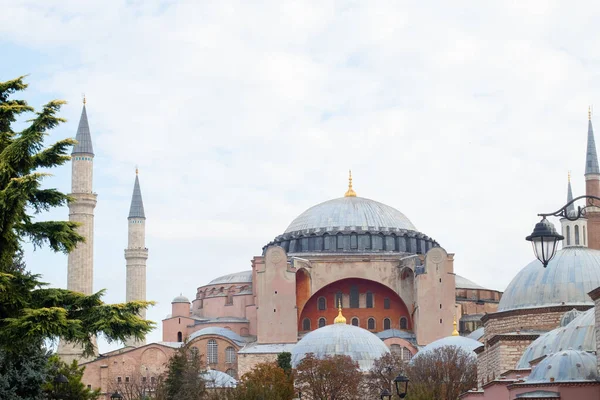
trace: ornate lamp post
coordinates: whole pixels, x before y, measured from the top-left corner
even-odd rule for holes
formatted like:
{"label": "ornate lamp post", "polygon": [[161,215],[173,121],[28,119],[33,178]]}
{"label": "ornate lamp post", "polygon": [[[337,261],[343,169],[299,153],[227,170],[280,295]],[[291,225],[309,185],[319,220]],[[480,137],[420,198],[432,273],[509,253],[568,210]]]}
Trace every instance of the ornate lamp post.
{"label": "ornate lamp post", "polygon": [[396,391],[398,395],[401,399],[406,397],[406,396],[408,392],[408,386],[409,380],[406,376],[400,375],[398,375],[394,380]]}
{"label": "ornate lamp post", "polygon": [[123,398],[123,396],[117,391],[116,391],[111,395],[110,399],[113,400],[122,400]]}
{"label": "ornate lamp post", "polygon": [[[526,240],[532,242],[534,253],[537,259],[546,267],[552,258],[555,256],[559,241],[565,238],[557,232],[554,225],[545,218],[551,216],[565,218],[570,221],[575,221],[583,216],[587,207],[598,207],[600,204],[594,203],[594,201],[600,202],[600,198],[595,196],[585,195],[576,198],[570,201],[558,210],[551,213],[542,213],[537,215],[542,217],[541,221],[537,223],[532,234],[526,237]],[[577,208],[576,212],[569,213],[567,208],[580,199],[587,199],[586,206]]]}
{"label": "ornate lamp post", "polygon": [[391,400],[392,394],[388,389],[384,389],[381,393],[380,395],[380,399],[383,400]]}
{"label": "ornate lamp post", "polygon": [[68,380],[65,375],[61,374],[57,374],[53,380],[53,384],[54,388],[53,393],[50,394],[51,398],[58,399],[65,397],[65,389],[68,383]]}

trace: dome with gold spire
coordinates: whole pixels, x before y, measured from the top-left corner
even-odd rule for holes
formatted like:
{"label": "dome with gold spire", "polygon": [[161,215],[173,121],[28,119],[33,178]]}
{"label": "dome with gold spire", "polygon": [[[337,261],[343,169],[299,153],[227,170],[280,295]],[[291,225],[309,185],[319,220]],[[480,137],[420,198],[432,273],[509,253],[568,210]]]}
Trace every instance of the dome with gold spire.
{"label": "dome with gold spire", "polygon": [[294,347],[292,351],[292,365],[294,369],[307,354],[312,353],[316,358],[321,358],[327,355],[346,355],[351,357],[353,361],[357,362],[361,370],[365,372],[369,371],[373,365],[374,361],[389,352],[388,348],[381,339],[374,334],[362,328],[347,324],[340,307],[339,312],[335,320],[334,324],[317,329],[305,335]]}
{"label": "dome with gold spire", "polygon": [[418,254],[425,254],[430,248],[439,245],[434,240],[420,232],[406,216],[397,209],[370,199],[359,197],[353,187],[352,176],[350,172],[348,188],[344,196],[321,203],[309,208],[293,220],[282,235],[278,236],[274,241],[265,246],[277,245],[282,247],[289,253],[336,253],[357,252],[361,253],[382,252],[394,252]]}

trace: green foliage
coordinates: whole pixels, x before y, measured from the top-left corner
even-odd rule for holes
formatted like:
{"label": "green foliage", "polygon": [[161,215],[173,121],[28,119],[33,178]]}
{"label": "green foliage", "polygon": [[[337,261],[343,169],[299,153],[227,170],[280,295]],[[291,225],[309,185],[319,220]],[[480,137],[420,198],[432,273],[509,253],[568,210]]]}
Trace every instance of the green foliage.
{"label": "green foliage", "polygon": [[0,349],[0,399],[5,400],[41,400],[46,399],[42,387],[47,380],[49,376],[48,354],[41,345],[32,343],[20,349],[20,353],[7,352]]}
{"label": "green foliage", "polygon": [[54,355],[49,358],[49,370],[51,373],[43,387],[44,391],[50,393],[55,389],[53,380],[58,374],[62,374],[67,378],[68,382],[61,390],[60,394],[62,400],[95,400],[99,398],[100,394],[100,389],[90,390],[83,384],[82,379],[85,367],[79,367],[77,361],[74,360],[70,365],[60,360],[58,356]]}
{"label": "green foliage", "polygon": [[259,363],[250,371],[242,376],[231,398],[239,400],[290,400],[294,398],[294,389],[292,377],[287,375],[286,372],[275,363]]}
{"label": "green foliage", "polygon": [[316,400],[357,400],[366,398],[362,392],[363,375],[360,370],[358,364],[348,356],[342,355],[326,356],[322,358],[317,358],[312,353],[308,353],[298,365],[295,371],[296,386],[302,390],[303,396],[301,397]]}
{"label": "green foliage", "polygon": [[62,140],[44,148],[44,139],[49,131],[65,120],[56,116],[63,102],[54,100],[45,105],[41,112],[37,112],[20,133],[13,130],[11,125],[23,114],[35,111],[23,100],[13,100],[11,96],[27,87],[21,77],[10,81],[0,83],[0,350],[17,353],[30,343],[39,343],[48,338],[54,339],[59,337],[82,346],[87,356],[94,352],[93,337],[103,334],[109,342],[113,340],[124,340],[129,337],[141,339],[154,327],[154,323],[139,319],[138,313],[153,303],[147,302],[135,302],[124,304],[108,305],[101,301],[102,291],[88,296],[68,290],[49,288],[40,280],[40,276],[28,273],[19,257],[22,243],[27,240],[36,247],[46,245],[55,251],[69,252],[84,238],[76,232],[77,223],[66,221],[36,221],[34,216],[55,207],[65,206],[72,199],[55,189],[46,189],[41,187],[43,179],[48,174],[39,172],[40,168],[48,169],[62,165],[70,159],[68,151],[75,141],[71,139]]}
{"label": "green foliage", "polygon": [[291,359],[292,356],[290,352],[282,352],[277,355],[277,365],[285,371],[287,375],[291,374],[292,370]]}
{"label": "green foliage", "polygon": [[200,400],[205,398],[206,390],[206,384],[201,374],[204,370],[202,359],[197,348],[191,347],[186,344],[177,350],[171,357],[168,362],[166,375],[157,388],[156,400]]}

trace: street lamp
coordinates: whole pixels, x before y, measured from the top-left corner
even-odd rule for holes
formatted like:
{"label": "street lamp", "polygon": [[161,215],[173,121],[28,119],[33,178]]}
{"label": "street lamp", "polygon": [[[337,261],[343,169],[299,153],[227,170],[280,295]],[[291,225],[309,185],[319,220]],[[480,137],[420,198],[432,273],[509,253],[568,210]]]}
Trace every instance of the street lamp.
{"label": "street lamp", "polygon": [[53,381],[54,391],[53,397],[59,399],[64,397],[65,392],[65,388],[68,384],[68,380],[66,376],[62,374],[59,374],[54,377]]}
{"label": "street lamp", "polygon": [[406,397],[408,390],[407,391],[408,387],[409,380],[406,376],[400,375],[398,375],[394,380],[396,391],[398,395],[401,399]]}
{"label": "street lamp", "polygon": [[[545,218],[551,216],[568,219],[570,221],[574,221],[584,216],[586,207],[599,207],[600,205],[594,201],[600,202],[600,197],[584,195],[576,198],[568,202],[557,211],[550,213],[541,213],[537,215],[543,218],[537,223],[532,234],[526,237],[526,240],[532,242],[534,253],[537,259],[546,267],[556,253],[558,242],[565,238],[557,232],[553,224]],[[588,203],[583,207],[577,207],[577,209],[569,211],[569,207],[581,199],[586,199]]]}
{"label": "street lamp", "polygon": [[546,267],[551,259],[555,256],[558,245],[558,241],[563,240],[564,236],[558,234],[553,224],[544,216],[541,221],[536,224],[532,234],[526,237],[526,240],[532,242],[534,253],[537,259]]}
{"label": "street lamp", "polygon": [[111,395],[110,399],[113,400],[122,400],[123,398],[123,396],[117,391],[116,391]]}
{"label": "street lamp", "polygon": [[380,395],[380,399],[383,400],[391,400],[392,395],[390,391],[388,389],[384,389],[381,393]]}

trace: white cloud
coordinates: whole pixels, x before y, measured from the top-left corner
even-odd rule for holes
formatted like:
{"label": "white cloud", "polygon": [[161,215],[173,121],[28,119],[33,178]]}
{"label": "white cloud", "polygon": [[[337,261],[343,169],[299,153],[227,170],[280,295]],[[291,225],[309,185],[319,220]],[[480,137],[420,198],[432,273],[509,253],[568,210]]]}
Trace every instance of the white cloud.
{"label": "white cloud", "polygon": [[[425,233],[437,239],[449,252],[456,252],[456,271],[481,284],[502,290],[533,254],[524,239],[537,220],[536,213],[556,209],[566,197],[566,170],[573,170],[575,193],[582,193],[587,106],[598,97],[600,49],[594,43],[600,6],[590,1],[573,5],[557,2],[489,2],[474,8],[471,2],[408,5],[397,2],[170,2],[32,1],[6,3],[0,16],[1,40],[40,53],[40,66],[23,64],[24,72],[33,72],[31,92],[55,94],[72,102],[64,111],[71,121],[58,134],[74,135],[82,92],[87,93],[89,115],[96,153],[96,190],[99,194],[96,230],[96,288],[109,287],[108,301],[123,300],[125,232],[133,165],[139,164],[148,220],[149,296],[160,304],[148,314],[157,321],[169,312],[169,300],[180,292],[193,297],[196,287],[221,274],[250,268],[249,261],[298,214],[313,204],[344,194],[347,168],[353,168],[356,192],[400,209]],[[30,262],[58,284],[64,283],[66,260],[43,252]],[[69,168],[62,169],[54,182],[67,191]],[[17,53],[11,62],[21,62]]]}

